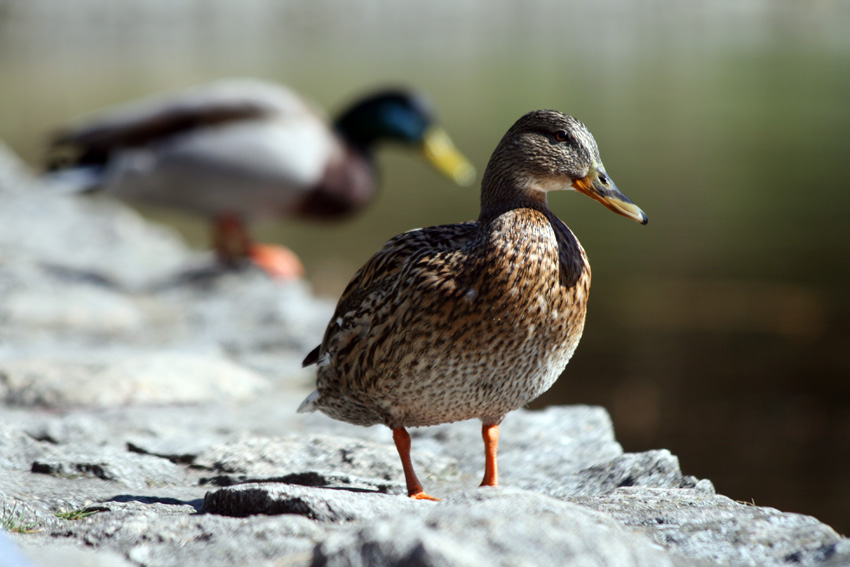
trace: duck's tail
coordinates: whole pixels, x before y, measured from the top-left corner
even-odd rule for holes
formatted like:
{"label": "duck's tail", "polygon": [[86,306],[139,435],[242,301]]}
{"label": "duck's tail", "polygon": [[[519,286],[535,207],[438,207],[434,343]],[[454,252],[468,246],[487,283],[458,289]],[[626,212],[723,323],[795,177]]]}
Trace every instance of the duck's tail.
{"label": "duck's tail", "polygon": [[296,413],[308,413],[315,412],[318,408],[318,404],[319,394],[318,390],[314,390],[299,406]]}

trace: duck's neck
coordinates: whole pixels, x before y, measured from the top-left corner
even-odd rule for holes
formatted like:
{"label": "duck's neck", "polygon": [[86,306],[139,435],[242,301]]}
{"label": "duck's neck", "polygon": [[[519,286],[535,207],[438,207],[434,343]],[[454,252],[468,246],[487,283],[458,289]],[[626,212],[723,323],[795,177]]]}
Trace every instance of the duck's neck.
{"label": "duck's neck", "polygon": [[537,209],[545,214],[549,212],[546,192],[533,188],[530,178],[510,166],[502,166],[498,160],[491,160],[485,172],[482,180],[481,201],[481,211],[478,222],[484,223],[512,210],[523,208]]}
{"label": "duck's neck", "polygon": [[361,130],[348,128],[343,124],[335,123],[335,130],[350,148],[359,155],[372,162],[372,149],[377,138],[371,134]]}

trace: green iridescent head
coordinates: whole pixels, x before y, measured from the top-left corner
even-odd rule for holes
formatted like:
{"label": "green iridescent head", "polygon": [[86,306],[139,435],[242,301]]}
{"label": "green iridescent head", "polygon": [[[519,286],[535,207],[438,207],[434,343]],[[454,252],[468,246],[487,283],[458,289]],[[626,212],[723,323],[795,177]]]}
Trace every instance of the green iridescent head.
{"label": "green iridescent head", "polygon": [[354,147],[368,155],[375,144],[384,140],[417,147],[433,166],[460,185],[469,185],[475,178],[475,169],[455,147],[443,129],[436,125],[430,107],[421,95],[402,89],[392,89],[378,92],[361,99],[349,108],[337,119],[335,126],[338,132]]}

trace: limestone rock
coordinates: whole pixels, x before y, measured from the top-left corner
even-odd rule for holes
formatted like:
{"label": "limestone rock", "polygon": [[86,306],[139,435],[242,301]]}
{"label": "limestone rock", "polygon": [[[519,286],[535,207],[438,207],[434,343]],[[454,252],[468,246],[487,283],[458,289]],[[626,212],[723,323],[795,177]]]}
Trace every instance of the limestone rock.
{"label": "limestone rock", "polygon": [[34,459],[43,456],[50,446],[37,441],[17,428],[0,423],[0,469],[15,470],[26,470]]}
{"label": "limestone rock", "polygon": [[620,488],[606,495],[595,497],[582,496],[571,500],[606,514],[624,525],[636,528],[650,537],[658,544],[683,556],[701,559],[726,565],[744,565],[758,567],[797,565],[850,564],[850,542],[842,538],[826,525],[809,516],[779,512],[778,510],[736,502],[724,496],[714,494],[714,490],[703,482],[699,490],[683,490],[648,488]]}
{"label": "limestone rock", "polygon": [[107,550],[95,550],[78,545],[68,544],[61,544],[53,546],[33,545],[25,543],[22,547],[25,555],[32,561],[31,565],[57,566],[61,565],[66,566],[111,567],[132,567],[133,563],[126,559],[121,554]]}
{"label": "limestone rock", "polygon": [[203,512],[230,516],[243,517],[258,514],[272,515],[285,514],[298,514],[321,522],[332,522],[365,521],[395,515],[412,515],[434,504],[402,497],[386,495],[374,490],[368,491],[361,489],[320,488],[278,483],[250,483],[230,487],[207,493],[204,500]]}
{"label": "limestone rock", "polygon": [[70,452],[57,458],[34,460],[31,466],[31,472],[73,479],[83,477],[95,478],[120,484],[129,488],[148,488],[179,484],[185,482],[185,475],[181,469],[166,459],[123,451],[117,451],[107,447],[91,452],[83,452],[76,454]]}
{"label": "limestone rock", "polygon": [[[281,438],[246,438],[235,443],[212,447],[198,456],[195,462],[196,466],[204,466],[217,471],[228,473],[240,473],[252,476],[277,476],[290,473],[310,471],[327,471],[390,481],[402,478],[401,464],[394,447],[390,444],[381,445],[350,438],[322,435],[293,435]],[[421,451],[413,457],[415,466],[419,467],[423,474],[435,474],[450,473],[453,466],[453,461]]]}
{"label": "limestone rock", "polygon": [[670,558],[646,539],[631,532],[612,519],[582,507],[530,492],[496,488],[455,494],[423,515],[410,515],[379,521],[349,532],[334,534],[318,546],[312,563],[313,567],[399,567],[411,565],[428,566],[513,566],[517,565],[624,566],[668,567],[674,564]]}
{"label": "limestone rock", "polygon": [[0,256],[5,260],[24,258],[80,275],[87,274],[124,287],[134,287],[148,285],[161,279],[193,260],[193,254],[182,244],[174,231],[148,223],[137,213],[119,203],[106,199],[94,199],[56,193],[38,182],[4,150],[0,147],[0,194],[4,202],[0,210]]}
{"label": "limestone rock", "polygon": [[91,354],[86,361],[48,360],[18,360],[0,361],[0,399],[11,405],[54,407],[83,406],[110,407],[131,404],[172,403],[198,403],[225,397],[236,400],[243,400],[267,390],[269,385],[264,378],[233,363],[213,355],[202,356],[185,353],[157,353],[101,357]]}

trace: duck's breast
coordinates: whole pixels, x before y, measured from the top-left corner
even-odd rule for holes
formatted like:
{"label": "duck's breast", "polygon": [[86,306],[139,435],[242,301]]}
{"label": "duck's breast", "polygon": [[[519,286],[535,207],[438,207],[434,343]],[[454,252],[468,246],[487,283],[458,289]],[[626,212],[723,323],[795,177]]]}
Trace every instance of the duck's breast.
{"label": "duck's breast", "polygon": [[[542,214],[532,211],[517,219],[511,216],[463,248],[425,253],[410,259],[396,277],[396,286],[387,290],[386,297],[361,315],[365,318],[347,344],[347,358],[354,361],[338,379],[342,391],[362,406],[371,406],[387,425],[427,425],[473,418],[496,421],[512,410],[524,405],[550,387],[563,370],[576,347],[583,328],[589,276],[581,247],[566,227],[554,227]],[[566,255],[577,259],[565,268],[563,264],[564,246],[569,248]]]}

